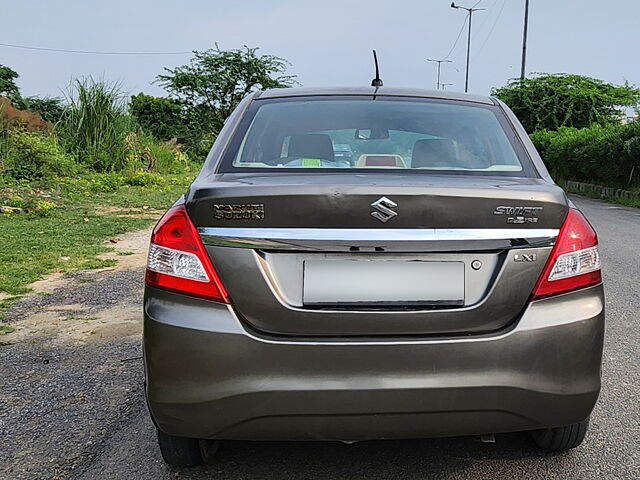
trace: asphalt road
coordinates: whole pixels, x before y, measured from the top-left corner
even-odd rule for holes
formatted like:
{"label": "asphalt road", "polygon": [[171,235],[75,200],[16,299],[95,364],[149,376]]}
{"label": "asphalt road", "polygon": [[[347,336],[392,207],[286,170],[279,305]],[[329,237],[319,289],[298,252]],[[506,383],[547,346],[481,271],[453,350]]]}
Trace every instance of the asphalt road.
{"label": "asphalt road", "polygon": [[[603,388],[586,441],[579,449],[557,455],[536,451],[525,434],[498,435],[494,444],[481,443],[474,438],[365,442],[349,445],[337,443],[231,442],[224,444],[212,466],[171,473],[162,463],[151,424],[142,399],[138,336],[133,336],[78,346],[53,344],[41,339],[0,348],[0,478],[110,479],[298,479],[377,478],[382,479],[467,478],[578,479],[640,479],[640,316],[637,309],[640,302],[640,210],[622,207],[582,198],[573,198],[599,231],[607,298],[607,326],[603,373]],[[111,298],[132,301],[140,291],[133,286],[141,273],[133,272],[112,280],[108,275],[94,284],[82,284],[65,293],[74,303],[95,301],[95,291],[109,291]],[[17,306],[14,314],[19,315],[28,305]]]}

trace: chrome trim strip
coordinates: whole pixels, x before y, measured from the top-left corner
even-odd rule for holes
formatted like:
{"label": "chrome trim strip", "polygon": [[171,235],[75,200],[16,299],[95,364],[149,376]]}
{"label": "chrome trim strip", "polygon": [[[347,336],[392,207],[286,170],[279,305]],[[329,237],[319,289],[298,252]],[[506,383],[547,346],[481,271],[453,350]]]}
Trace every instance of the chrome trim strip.
{"label": "chrome trim strip", "polygon": [[538,247],[552,245],[559,233],[558,229],[405,229],[330,229],[308,228],[246,228],[224,227],[202,227],[198,229],[204,244],[210,245],[252,248],[288,249],[309,247],[314,250],[310,245],[317,247],[321,244],[337,243],[342,246],[349,244],[360,243],[371,246],[377,243],[428,242],[445,242],[484,241],[510,242],[515,246],[525,247],[532,246]]}

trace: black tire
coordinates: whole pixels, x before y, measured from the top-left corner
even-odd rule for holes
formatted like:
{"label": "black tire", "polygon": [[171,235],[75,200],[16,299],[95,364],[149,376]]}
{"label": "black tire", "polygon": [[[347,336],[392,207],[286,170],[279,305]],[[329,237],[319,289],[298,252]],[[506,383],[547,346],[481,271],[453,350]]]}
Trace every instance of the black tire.
{"label": "black tire", "polygon": [[583,441],[587,432],[589,424],[589,417],[585,421],[565,426],[539,430],[531,432],[533,439],[538,446],[543,449],[553,451],[565,451],[579,446]]}
{"label": "black tire", "polygon": [[172,436],[158,430],[158,442],[162,456],[167,465],[173,468],[180,468],[201,465],[204,463],[200,448],[200,441],[197,439]]}

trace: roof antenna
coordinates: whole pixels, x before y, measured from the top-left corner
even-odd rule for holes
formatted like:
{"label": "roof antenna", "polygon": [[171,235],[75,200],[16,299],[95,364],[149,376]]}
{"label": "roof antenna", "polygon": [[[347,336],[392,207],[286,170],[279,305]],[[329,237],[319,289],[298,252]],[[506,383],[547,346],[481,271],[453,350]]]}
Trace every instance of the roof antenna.
{"label": "roof antenna", "polygon": [[376,51],[374,48],[373,52],[376,74],[375,78],[372,80],[371,85],[373,87],[379,87],[383,86],[383,82],[379,74],[379,69]]}

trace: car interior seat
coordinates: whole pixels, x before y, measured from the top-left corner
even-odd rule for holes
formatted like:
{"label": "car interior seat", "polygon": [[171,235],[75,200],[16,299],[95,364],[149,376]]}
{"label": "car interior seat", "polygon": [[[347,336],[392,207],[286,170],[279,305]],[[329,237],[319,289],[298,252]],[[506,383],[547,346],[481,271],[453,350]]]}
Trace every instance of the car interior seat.
{"label": "car interior seat", "polygon": [[412,153],[412,168],[429,168],[460,167],[460,161],[457,152],[456,146],[452,140],[447,138],[435,138],[431,139],[422,139],[415,142]]}

